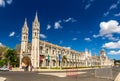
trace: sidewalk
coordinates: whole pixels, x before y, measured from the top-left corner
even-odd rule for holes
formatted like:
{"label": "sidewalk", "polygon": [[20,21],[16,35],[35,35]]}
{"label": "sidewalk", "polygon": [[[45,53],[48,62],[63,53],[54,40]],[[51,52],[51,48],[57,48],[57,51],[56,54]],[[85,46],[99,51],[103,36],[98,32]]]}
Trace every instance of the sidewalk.
{"label": "sidewalk", "polygon": [[[33,69],[33,71],[66,71],[66,69]],[[23,69],[19,68],[11,68],[13,69],[9,71],[25,71]],[[88,70],[93,68],[83,68],[81,69],[77,69],[80,70]]]}

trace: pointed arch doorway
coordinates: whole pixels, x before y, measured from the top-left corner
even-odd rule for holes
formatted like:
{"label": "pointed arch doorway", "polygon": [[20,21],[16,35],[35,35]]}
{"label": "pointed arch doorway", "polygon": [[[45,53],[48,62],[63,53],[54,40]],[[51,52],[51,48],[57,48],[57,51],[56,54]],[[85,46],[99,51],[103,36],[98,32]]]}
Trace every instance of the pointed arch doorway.
{"label": "pointed arch doorway", "polygon": [[22,59],[22,68],[26,71],[28,71],[28,67],[32,65],[31,63],[31,59],[27,56],[24,56]]}

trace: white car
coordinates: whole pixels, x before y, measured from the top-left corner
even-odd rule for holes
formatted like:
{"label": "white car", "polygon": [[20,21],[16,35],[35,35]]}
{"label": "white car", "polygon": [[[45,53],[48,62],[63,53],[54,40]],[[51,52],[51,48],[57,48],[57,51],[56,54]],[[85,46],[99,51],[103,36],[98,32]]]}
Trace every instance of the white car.
{"label": "white car", "polygon": [[3,68],[0,68],[0,71],[9,71],[9,68],[5,67],[1,67]]}

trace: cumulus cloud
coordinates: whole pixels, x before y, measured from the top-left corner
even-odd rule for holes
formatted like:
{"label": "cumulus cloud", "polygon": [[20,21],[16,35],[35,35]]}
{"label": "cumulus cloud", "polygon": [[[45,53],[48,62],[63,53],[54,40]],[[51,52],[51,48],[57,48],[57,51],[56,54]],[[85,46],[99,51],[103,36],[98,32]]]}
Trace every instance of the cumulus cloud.
{"label": "cumulus cloud", "polygon": [[120,33],[120,28],[119,23],[115,20],[111,20],[107,22],[101,22],[100,25],[101,31],[100,29],[100,34],[103,35],[115,33]]}
{"label": "cumulus cloud", "polygon": [[107,22],[101,22],[100,25],[100,30],[98,35],[93,35],[94,38],[101,37],[99,36],[106,38],[108,38],[110,40],[114,40],[115,41],[120,39],[118,37],[114,37],[114,34],[120,34],[120,27],[119,23],[115,20],[111,20]]}
{"label": "cumulus cloud", "polygon": [[44,39],[48,37],[44,34],[40,34],[40,38],[43,38]]}
{"label": "cumulus cloud", "polygon": [[120,50],[116,51],[112,50],[113,51],[108,52],[108,54],[115,55],[116,55],[120,54]]}
{"label": "cumulus cloud", "polygon": [[7,3],[8,4],[10,4],[8,5],[12,4],[13,0],[0,0],[0,7],[5,7]]}
{"label": "cumulus cloud", "polygon": [[11,32],[9,35],[9,37],[13,37],[15,34],[15,32]]}
{"label": "cumulus cloud", "polygon": [[90,41],[92,40],[90,38],[86,38],[83,40]]}
{"label": "cumulus cloud", "polygon": [[112,49],[120,49],[120,41],[116,42],[112,42],[106,43],[102,46],[103,48]]}
{"label": "cumulus cloud", "polygon": [[66,22],[76,22],[78,20],[74,20],[76,19],[69,17],[71,18],[69,18],[65,20],[62,21]]}
{"label": "cumulus cloud", "polygon": [[51,29],[51,25],[48,24],[46,30],[47,30]]}
{"label": "cumulus cloud", "polygon": [[60,19],[59,21],[54,23],[54,29],[58,29],[62,28],[61,23],[60,25],[61,21]]}
{"label": "cumulus cloud", "polygon": [[77,38],[73,38],[72,40],[77,40]]}

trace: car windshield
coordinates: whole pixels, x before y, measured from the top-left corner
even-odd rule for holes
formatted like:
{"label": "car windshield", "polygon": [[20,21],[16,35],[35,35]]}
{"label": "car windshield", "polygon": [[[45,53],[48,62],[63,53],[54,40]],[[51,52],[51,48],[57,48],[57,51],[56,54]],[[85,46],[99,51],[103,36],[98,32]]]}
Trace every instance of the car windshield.
{"label": "car windshield", "polygon": [[7,68],[6,64],[5,66],[4,64],[3,68]]}

